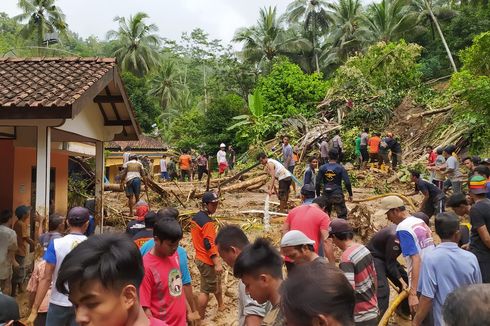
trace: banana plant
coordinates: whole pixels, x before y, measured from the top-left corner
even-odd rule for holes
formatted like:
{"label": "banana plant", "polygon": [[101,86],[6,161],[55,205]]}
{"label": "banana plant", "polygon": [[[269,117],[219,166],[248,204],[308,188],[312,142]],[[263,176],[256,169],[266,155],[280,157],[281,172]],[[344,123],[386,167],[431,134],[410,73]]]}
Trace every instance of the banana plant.
{"label": "banana plant", "polygon": [[246,114],[240,115],[233,117],[233,120],[237,120],[237,122],[231,126],[226,129],[231,130],[239,127],[252,124],[256,122],[262,118],[264,114],[263,101],[263,97],[258,90],[255,90],[253,94],[248,94],[248,107],[251,114]]}
{"label": "banana plant", "polygon": [[233,130],[238,129],[241,138],[247,138],[256,143],[265,136],[272,132],[277,127],[276,124],[282,122],[282,116],[277,114],[266,114],[264,108],[264,99],[258,90],[255,90],[253,94],[249,94],[248,99],[248,107],[251,114],[244,114],[233,117],[237,122],[226,129],[229,130]]}

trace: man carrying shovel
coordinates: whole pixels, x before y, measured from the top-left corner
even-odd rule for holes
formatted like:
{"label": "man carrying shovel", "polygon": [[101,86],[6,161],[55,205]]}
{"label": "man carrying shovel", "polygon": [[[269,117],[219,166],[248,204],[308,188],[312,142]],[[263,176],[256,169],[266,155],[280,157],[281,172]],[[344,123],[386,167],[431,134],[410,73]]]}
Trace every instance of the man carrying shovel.
{"label": "man carrying shovel", "polygon": [[133,208],[134,204],[138,202],[140,198],[141,186],[141,181],[146,182],[146,175],[145,170],[142,164],[137,159],[137,155],[131,155],[128,162],[124,163],[123,167],[123,171],[121,179],[121,188],[124,187],[126,195],[128,198],[129,216],[132,217],[133,215]]}

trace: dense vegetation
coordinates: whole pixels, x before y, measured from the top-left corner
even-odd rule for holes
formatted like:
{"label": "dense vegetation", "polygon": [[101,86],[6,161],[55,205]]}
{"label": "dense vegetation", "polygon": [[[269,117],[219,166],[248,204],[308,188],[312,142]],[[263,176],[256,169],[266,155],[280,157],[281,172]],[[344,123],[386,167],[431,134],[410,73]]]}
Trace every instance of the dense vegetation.
{"label": "dense vegetation", "polygon": [[[456,121],[467,122],[473,150],[482,151],[490,139],[488,128],[490,112],[490,8],[487,1],[407,0],[382,0],[363,6],[359,0],[293,0],[284,13],[278,13],[275,8],[262,8],[256,25],[241,28],[236,31],[233,41],[241,45],[243,49],[238,53],[220,40],[211,40],[204,30],[198,29],[185,33],[177,41],[160,37],[157,25],[148,14],[139,12],[129,17],[114,17],[119,28],[107,32],[107,39],[101,40],[95,37],[81,38],[67,26],[63,13],[54,0],[19,0],[19,6],[24,13],[14,18],[0,12],[0,55],[33,56],[62,56],[69,55],[92,56],[116,56],[141,126],[146,133],[159,135],[167,142],[179,148],[190,147],[214,152],[219,142],[231,143],[243,151],[250,145],[273,137],[282,129],[285,120],[299,116],[310,118],[320,114],[317,105],[327,96],[328,102],[320,113],[328,118],[335,118],[342,112],[344,124],[351,130],[370,124],[378,128],[389,121],[393,110],[410,90],[422,97],[430,96],[420,84],[430,79],[452,75],[448,92],[424,101],[440,105],[453,101]],[[454,74],[451,59],[459,71]]]}

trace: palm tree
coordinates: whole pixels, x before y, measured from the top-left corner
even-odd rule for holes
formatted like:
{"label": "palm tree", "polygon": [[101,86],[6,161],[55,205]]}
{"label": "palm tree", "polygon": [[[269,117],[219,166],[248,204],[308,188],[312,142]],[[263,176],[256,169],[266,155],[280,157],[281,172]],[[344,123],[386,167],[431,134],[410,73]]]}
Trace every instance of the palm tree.
{"label": "palm tree", "polygon": [[456,12],[450,8],[439,3],[434,4],[429,0],[412,0],[412,4],[414,11],[418,12],[418,18],[419,26],[425,26],[429,24],[431,29],[432,39],[435,40],[435,29],[436,29],[440,37],[447,54],[452,67],[454,72],[458,72],[451,52],[448,46],[440,26],[437,19],[448,19],[453,18],[456,14]]}
{"label": "palm tree", "polygon": [[129,71],[140,77],[148,73],[152,67],[156,66],[158,62],[158,54],[157,49],[160,44],[160,37],[156,34],[158,27],[154,24],[145,25],[145,19],[149,17],[146,13],[138,12],[134,16],[130,16],[128,21],[123,17],[115,17],[113,20],[119,23],[119,27],[118,31],[112,30],[107,33],[107,38],[111,40],[115,40],[113,54],[118,60],[123,70]]}
{"label": "palm tree", "polygon": [[181,91],[185,89],[185,85],[181,83],[180,72],[174,61],[170,60],[161,62],[150,81],[150,90],[148,95],[157,97],[163,110],[168,109],[178,98]]}
{"label": "palm tree", "polygon": [[316,71],[320,72],[318,55],[320,48],[321,39],[327,32],[330,22],[330,18],[326,9],[328,5],[325,0],[294,0],[287,8],[286,16],[290,22],[302,24],[303,27],[312,45],[314,56]]}
{"label": "palm tree", "polygon": [[242,51],[243,57],[248,61],[261,64],[265,61],[269,62],[279,55],[287,55],[298,51],[301,49],[305,49],[311,46],[309,41],[302,38],[298,39],[293,31],[290,30],[286,31],[282,26],[277,14],[276,8],[269,7],[269,8],[260,9],[260,16],[255,26],[245,28],[241,28],[236,31],[232,41],[244,44]]}
{"label": "palm tree", "polygon": [[67,30],[67,25],[65,21],[65,17],[60,8],[55,5],[55,0],[19,0],[18,7],[24,12],[14,17],[19,22],[28,21],[21,31],[21,35],[26,38],[35,33],[36,42],[38,47],[42,47],[46,33],[52,33],[57,32],[61,34],[65,34]]}
{"label": "palm tree", "polygon": [[330,32],[325,42],[324,50],[321,55],[321,59],[325,66],[333,64],[339,64],[345,61],[349,55],[361,50],[361,41],[359,31],[362,21],[362,5],[360,0],[339,0],[337,3],[328,3],[329,14],[331,22]]}
{"label": "palm tree", "polygon": [[399,40],[416,26],[418,14],[412,10],[412,9],[410,0],[383,0],[379,3],[373,3],[368,7],[368,11],[363,17],[364,26],[361,30],[364,37],[368,44],[380,41],[384,41],[386,42]]}

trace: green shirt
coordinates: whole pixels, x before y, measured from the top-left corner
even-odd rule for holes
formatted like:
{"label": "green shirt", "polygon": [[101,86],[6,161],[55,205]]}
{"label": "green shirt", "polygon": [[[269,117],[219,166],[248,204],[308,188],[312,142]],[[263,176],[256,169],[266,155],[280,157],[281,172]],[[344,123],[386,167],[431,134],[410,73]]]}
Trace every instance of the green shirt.
{"label": "green shirt", "polygon": [[360,156],[361,154],[360,148],[361,138],[358,136],[355,140],[355,152],[356,156]]}

